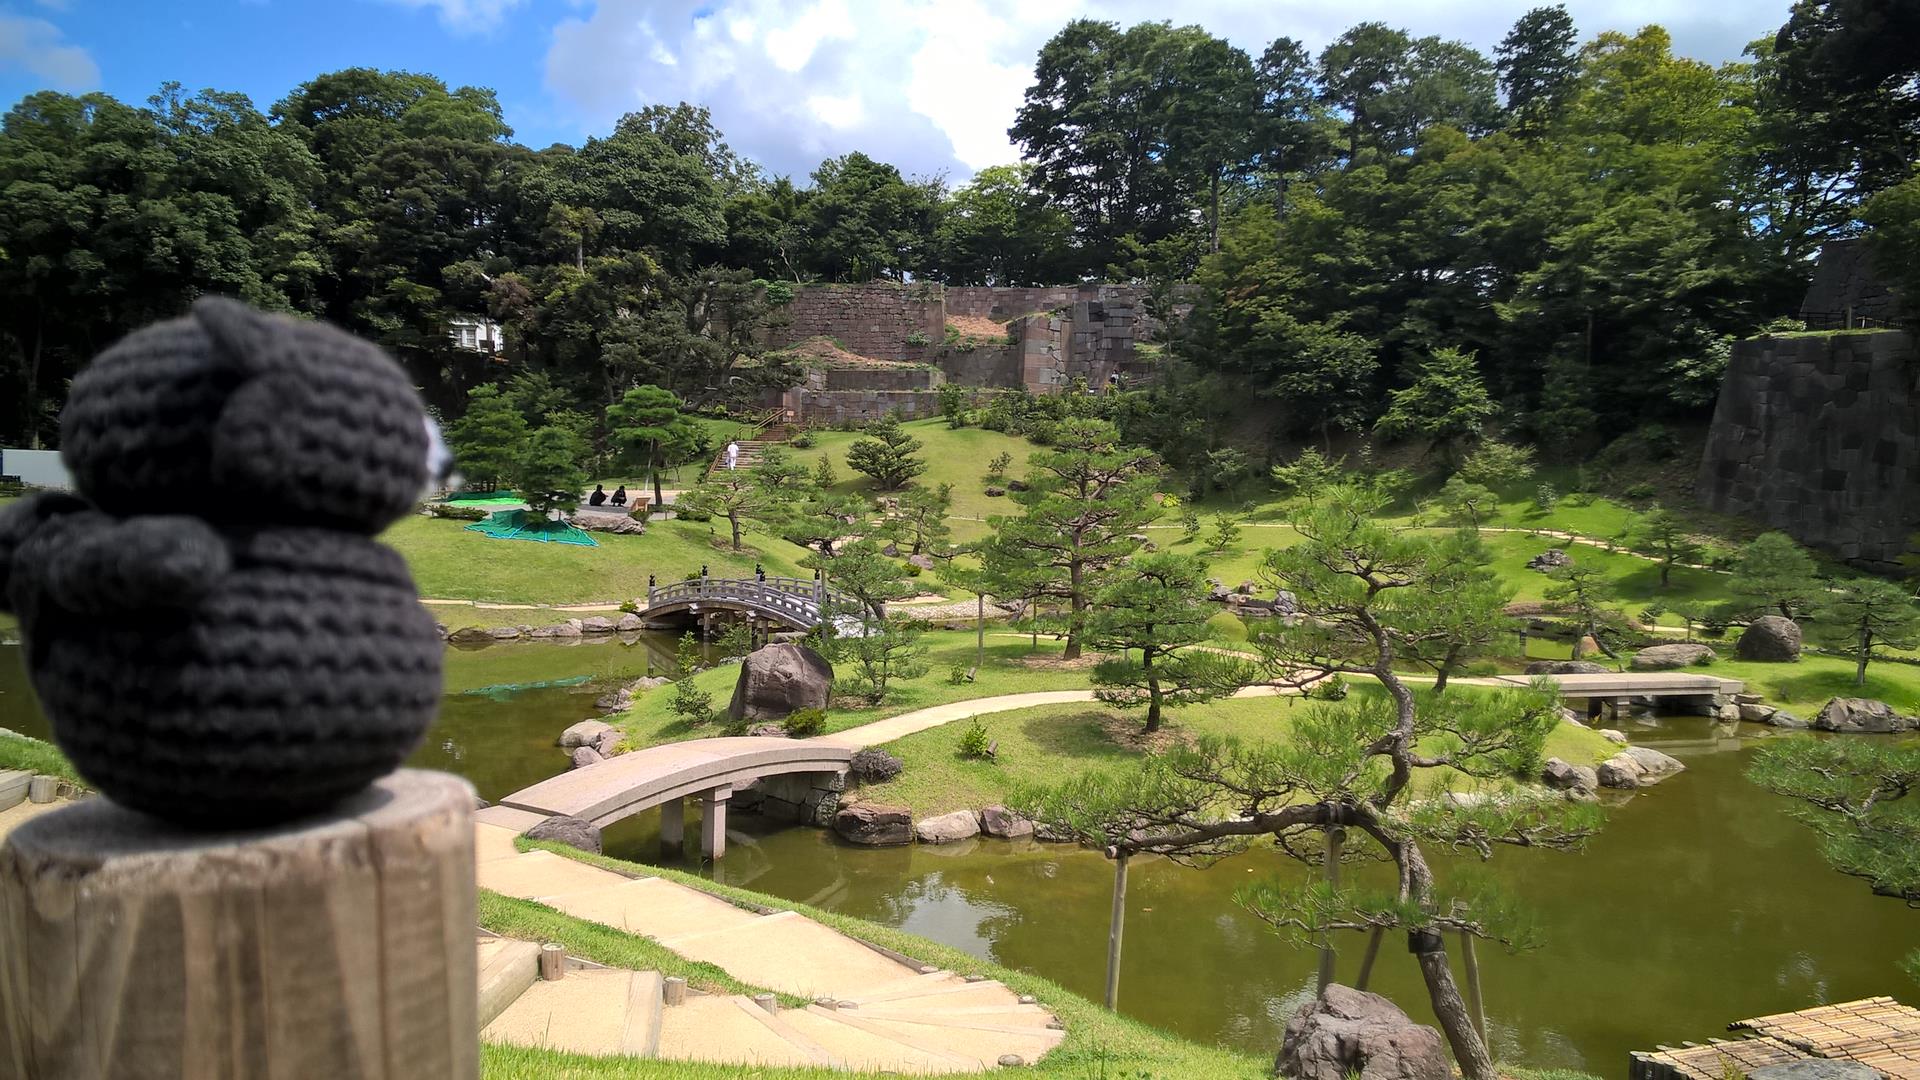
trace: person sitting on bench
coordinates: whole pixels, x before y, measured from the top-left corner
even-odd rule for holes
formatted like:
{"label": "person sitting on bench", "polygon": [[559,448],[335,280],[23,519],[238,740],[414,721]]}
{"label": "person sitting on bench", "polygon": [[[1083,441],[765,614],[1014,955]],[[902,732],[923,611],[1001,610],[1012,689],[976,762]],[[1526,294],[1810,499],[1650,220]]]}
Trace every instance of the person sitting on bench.
{"label": "person sitting on bench", "polygon": [[611,498],[612,505],[617,506],[626,506],[628,499],[624,485],[619,485]]}
{"label": "person sitting on bench", "polygon": [[603,485],[597,484],[589,499],[589,505],[597,507],[603,505],[607,500],[607,494],[604,492]]}

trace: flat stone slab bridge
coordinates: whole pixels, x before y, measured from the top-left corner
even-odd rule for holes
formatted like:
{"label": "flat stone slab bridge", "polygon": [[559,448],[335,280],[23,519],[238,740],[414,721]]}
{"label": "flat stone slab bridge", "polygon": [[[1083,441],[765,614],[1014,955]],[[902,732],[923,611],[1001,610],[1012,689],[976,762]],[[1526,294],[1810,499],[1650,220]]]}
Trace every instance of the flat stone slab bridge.
{"label": "flat stone slab bridge", "polygon": [[492,823],[526,828],[548,816],[566,814],[603,827],[652,807],[661,807],[662,844],[677,849],[684,835],[684,800],[697,795],[702,803],[701,841],[703,855],[716,859],[724,855],[726,807],[735,787],[769,776],[800,773],[845,773],[854,748],[811,739],[777,739],[751,736],[714,738],[664,744],[616,756],[604,762],[566,772],[503,797],[497,807],[480,813],[500,819]]}
{"label": "flat stone slab bridge", "polygon": [[[1556,674],[1543,676],[1555,683],[1561,697],[1569,699],[1587,699],[1589,717],[1599,716],[1603,704],[1610,704],[1617,710],[1635,698],[1674,698],[1701,699],[1699,705],[1720,707],[1745,688],[1743,681],[1687,672],[1626,672],[1622,673]],[[1503,675],[1488,681],[1524,687],[1539,676]]]}
{"label": "flat stone slab bridge", "polygon": [[857,604],[856,599],[815,579],[777,577],[734,579],[704,577],[648,588],[645,607],[636,613],[643,619],[659,622],[674,619],[698,621],[705,631],[716,614],[728,614],[760,625],[774,624],[793,630],[809,630],[821,623],[825,614]]}

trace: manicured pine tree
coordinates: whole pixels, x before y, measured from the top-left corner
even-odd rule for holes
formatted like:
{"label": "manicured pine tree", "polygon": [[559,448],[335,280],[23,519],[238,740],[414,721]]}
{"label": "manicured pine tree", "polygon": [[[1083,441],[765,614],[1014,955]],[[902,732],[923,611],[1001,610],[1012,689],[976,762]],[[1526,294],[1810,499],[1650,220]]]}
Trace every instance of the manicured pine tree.
{"label": "manicured pine tree", "polygon": [[1064,606],[1064,612],[1033,615],[1037,625],[1049,625],[1065,633],[1064,657],[1072,660],[1081,656],[1088,607],[1112,570],[1140,547],[1134,536],[1158,515],[1153,499],[1157,466],[1152,454],[1144,449],[1120,446],[1114,426],[1099,420],[1073,419],[1060,423],[1054,448],[1035,454],[1029,459],[1028,490],[1011,496],[1025,511],[1019,516],[990,518],[995,534],[982,543],[980,553],[990,592],[999,597],[1027,599],[1033,607]]}
{"label": "manicured pine tree", "polygon": [[1808,552],[1783,532],[1768,532],[1755,538],[1742,547],[1733,566],[1726,590],[1732,597],[1728,605],[1730,617],[1746,621],[1768,614],[1777,614],[1793,620],[1804,618],[1824,591],[1814,560]]}
{"label": "manicured pine tree", "polygon": [[881,490],[898,490],[926,469],[925,461],[915,455],[924,445],[905,431],[897,418],[890,415],[868,427],[867,437],[857,440],[849,446],[846,457],[849,467],[874,479]]}
{"label": "manicured pine tree", "polygon": [[581,489],[590,478],[581,464],[589,450],[575,430],[557,425],[550,425],[535,430],[527,437],[514,462],[513,477],[516,492],[533,512],[544,516],[558,510],[573,510],[579,505]]}
{"label": "manicured pine tree", "polygon": [[1681,520],[1675,514],[1655,504],[1640,520],[1631,532],[1632,542],[1653,552],[1659,561],[1659,587],[1663,589],[1669,587],[1671,571],[1675,565],[1697,559],[1701,553],[1701,547],[1692,537]]}
{"label": "manicured pine tree", "polygon": [[[1253,637],[1267,677],[1301,687],[1340,672],[1376,678],[1385,692],[1288,712],[1287,739],[1249,743],[1213,738],[1148,756],[1129,771],[1097,771],[1062,783],[1019,790],[1011,804],[1049,828],[1120,857],[1156,853],[1199,862],[1241,851],[1259,837],[1287,856],[1324,866],[1332,849],[1316,833],[1361,845],[1393,866],[1378,885],[1292,880],[1258,881],[1239,891],[1235,899],[1258,918],[1309,943],[1339,931],[1404,931],[1443,1033],[1468,1080],[1494,1080],[1499,1074],[1451,972],[1444,935],[1457,933],[1519,946],[1527,940],[1515,903],[1428,861],[1427,846],[1477,851],[1484,859],[1499,845],[1570,849],[1604,820],[1598,807],[1527,796],[1516,779],[1538,775],[1547,738],[1559,723],[1557,697],[1541,688],[1476,696],[1420,694],[1398,674],[1395,660],[1446,623],[1473,618],[1462,607],[1497,610],[1493,596],[1451,588],[1456,575],[1442,539],[1379,524],[1380,498],[1372,492],[1337,487],[1292,518],[1301,543],[1267,554],[1263,574],[1295,594],[1302,618],[1293,624],[1267,619]],[[1474,777],[1489,795],[1474,801],[1421,797],[1436,769]]]}
{"label": "manicured pine tree", "polygon": [[513,402],[495,384],[482,384],[469,391],[466,412],[447,427],[446,436],[448,447],[469,487],[491,491],[514,475],[516,462],[524,447],[529,429],[525,418]]}
{"label": "manicured pine tree", "polygon": [[620,400],[606,409],[609,436],[615,443],[642,463],[652,486],[655,508],[663,504],[661,472],[671,451],[690,444],[698,427],[681,412],[682,401],[672,391],[653,385],[630,387]]}
{"label": "manicured pine tree", "polygon": [[1117,708],[1146,707],[1144,732],[1154,733],[1161,727],[1163,708],[1197,704],[1231,694],[1254,677],[1245,664],[1215,652],[1189,649],[1213,636],[1208,620],[1215,610],[1208,602],[1210,587],[1204,562],[1195,557],[1166,552],[1139,555],[1114,570],[1107,584],[1097,593],[1085,627],[1085,639],[1090,648],[1122,654],[1096,664],[1091,677],[1099,700]]}
{"label": "manicured pine tree", "polygon": [[1876,647],[1911,648],[1920,643],[1920,607],[1907,590],[1891,582],[1871,577],[1836,581],[1816,600],[1812,625],[1814,636],[1856,661],[1855,685],[1865,685],[1867,669]]}

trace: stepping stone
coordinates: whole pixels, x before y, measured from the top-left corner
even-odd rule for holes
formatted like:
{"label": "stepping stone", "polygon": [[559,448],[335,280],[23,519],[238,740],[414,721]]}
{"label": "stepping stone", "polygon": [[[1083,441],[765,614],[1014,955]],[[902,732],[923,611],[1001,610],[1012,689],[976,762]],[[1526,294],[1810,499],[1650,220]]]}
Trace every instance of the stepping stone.
{"label": "stepping stone", "polygon": [[601,888],[626,880],[621,876],[551,852],[534,851],[511,858],[495,859],[478,865],[478,884],[482,888],[517,898],[539,900]]}
{"label": "stepping stone", "polygon": [[913,1022],[895,1019],[861,1019],[857,1023],[871,1031],[901,1037],[920,1047],[974,1059],[984,1066],[993,1066],[1003,1054],[1016,1054],[1029,1061],[1036,1060],[1059,1045],[1065,1036],[1065,1031],[1041,1028],[960,1027]]}
{"label": "stepping stone", "polygon": [[754,921],[762,916],[696,890],[657,877],[620,881],[594,889],[553,898],[551,905],[569,915],[628,932],[659,939],[726,928]]}
{"label": "stepping stone", "polygon": [[1018,997],[998,982],[987,981],[976,983],[950,983],[931,987],[919,993],[898,993],[876,1000],[855,996],[842,999],[856,1001],[861,1009],[900,1006],[925,1009],[950,1009],[977,1006],[989,1007],[1018,1005]]}
{"label": "stepping stone", "polygon": [[909,971],[904,966],[866,946],[792,912],[782,912],[722,930],[663,939],[661,943],[686,957],[716,964],[743,982],[810,998],[828,996],[847,999],[867,985],[897,981]]}
{"label": "stepping stone", "polygon": [[1051,1013],[1037,1006],[1016,1004],[1010,1005],[965,1006],[949,1009],[934,1004],[918,1008],[910,1002],[896,1002],[870,1006],[862,1006],[855,1010],[856,1015],[876,1019],[900,1019],[946,1026],[1002,1028],[1046,1028],[1055,1020]]}

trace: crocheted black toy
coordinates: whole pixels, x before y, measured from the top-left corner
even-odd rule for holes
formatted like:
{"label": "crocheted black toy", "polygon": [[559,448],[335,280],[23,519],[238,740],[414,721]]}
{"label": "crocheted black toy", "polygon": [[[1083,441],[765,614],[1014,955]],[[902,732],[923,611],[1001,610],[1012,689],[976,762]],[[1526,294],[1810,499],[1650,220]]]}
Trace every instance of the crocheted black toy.
{"label": "crocheted black toy", "polygon": [[333,327],[255,312],[234,300],[204,299],[187,316],[146,327],[106,350],[75,378],[62,420],[62,455],[79,491],[35,496],[0,513],[0,605],[21,617],[31,678],[61,747],[84,777],[123,805],[187,824],[237,827],[269,823],[322,808],[394,769],[419,741],[434,716],[441,688],[442,642],[401,557],[371,537],[409,511],[430,477],[429,454],[438,448],[415,392],[398,366],[377,348]]}

